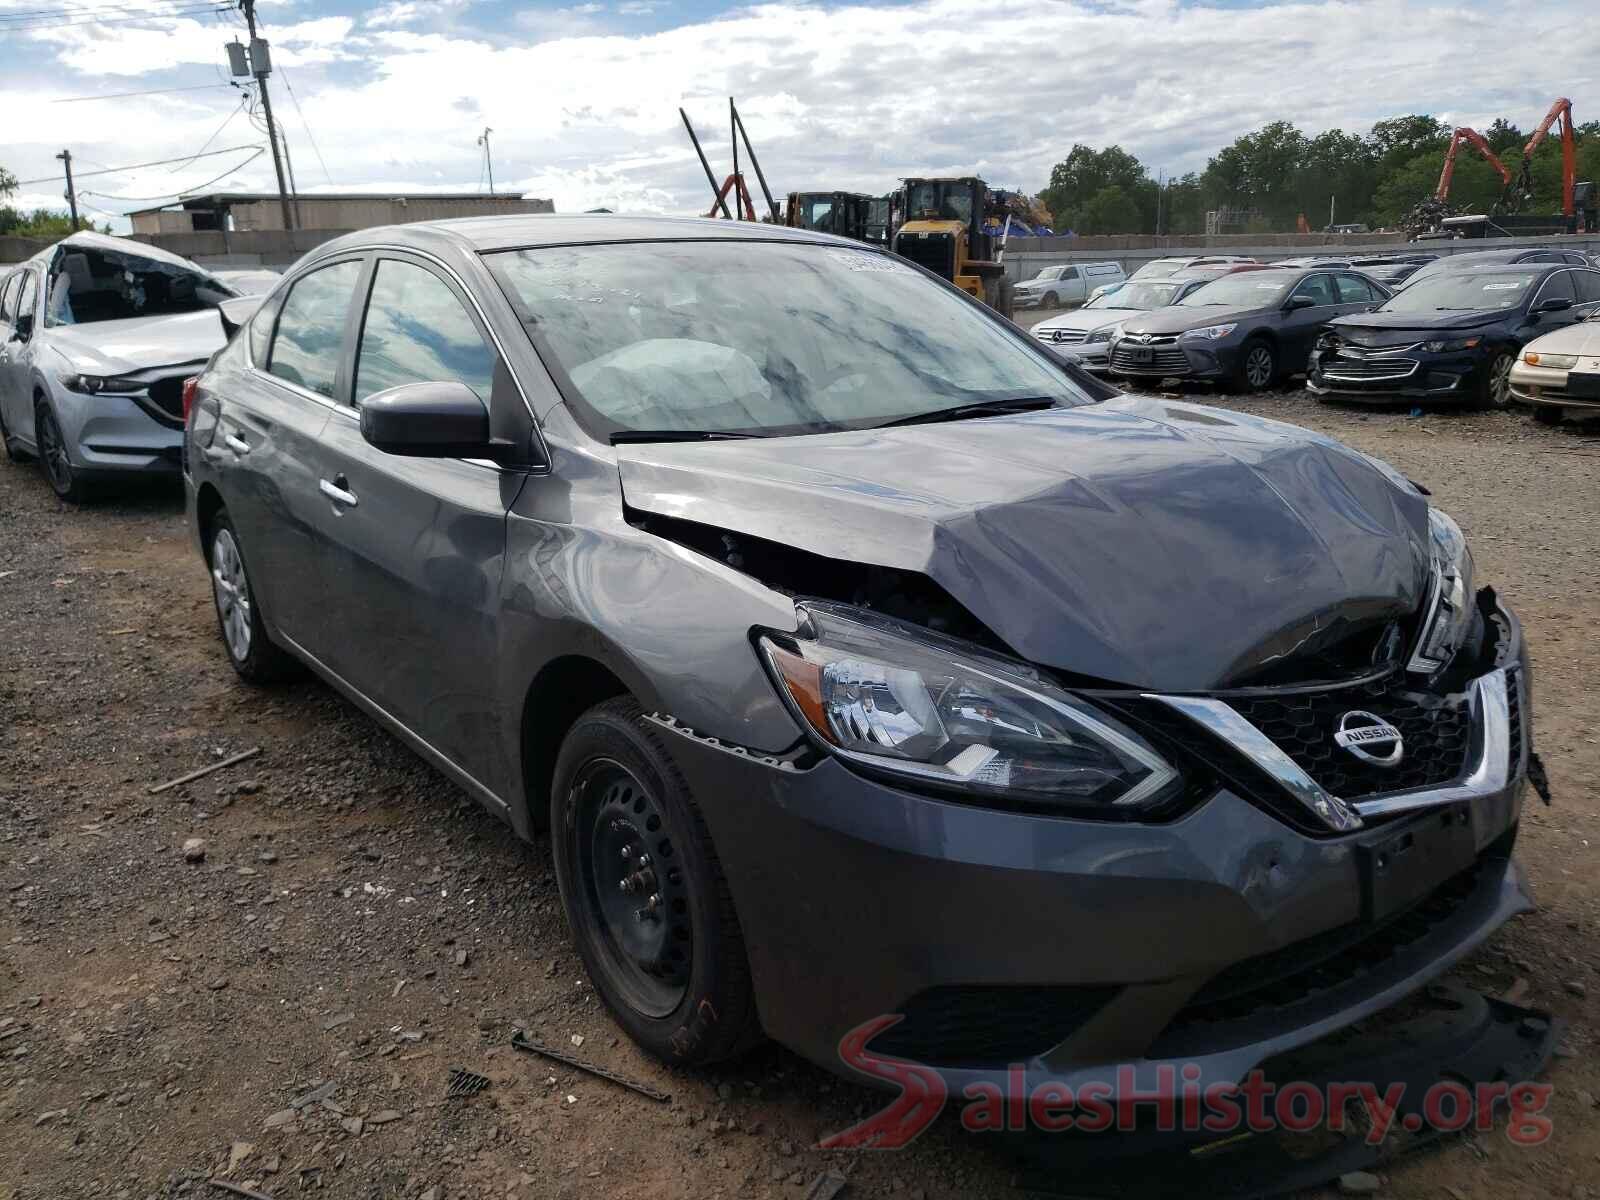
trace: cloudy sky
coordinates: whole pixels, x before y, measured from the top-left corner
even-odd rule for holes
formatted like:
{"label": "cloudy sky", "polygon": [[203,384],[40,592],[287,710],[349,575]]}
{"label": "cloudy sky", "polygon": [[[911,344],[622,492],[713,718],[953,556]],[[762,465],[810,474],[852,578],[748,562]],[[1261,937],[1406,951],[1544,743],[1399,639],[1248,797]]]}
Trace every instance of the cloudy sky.
{"label": "cloudy sky", "polygon": [[[707,186],[676,114],[682,104],[697,124],[719,177],[730,168],[725,99],[734,94],[774,191],[830,186],[882,193],[904,174],[979,172],[994,185],[1036,190],[1074,142],[1118,143],[1167,173],[1199,169],[1218,146],[1272,119],[1289,118],[1310,132],[1333,126],[1362,130],[1381,117],[1417,111],[1476,126],[1502,113],[1530,128],[1559,93],[1574,97],[1580,122],[1600,103],[1594,37],[1556,36],[1561,11],[1580,23],[1586,0],[1429,3],[1425,0],[1025,0],[1001,7],[942,0],[728,4],[715,0],[601,0],[532,4],[489,0],[259,0],[262,33],[272,41],[274,111],[286,127],[300,190],[473,190],[483,185],[478,134],[491,126],[496,189],[552,198],[563,212],[593,207],[686,213],[707,206]],[[271,157],[247,158],[265,142],[227,78],[224,45],[244,31],[235,5],[180,0],[0,0],[0,164],[26,182],[59,171],[53,155],[69,146],[80,173],[228,148],[231,153],[81,179],[85,210],[103,220],[190,188],[270,189]],[[27,183],[13,203],[60,206],[60,184]]]}

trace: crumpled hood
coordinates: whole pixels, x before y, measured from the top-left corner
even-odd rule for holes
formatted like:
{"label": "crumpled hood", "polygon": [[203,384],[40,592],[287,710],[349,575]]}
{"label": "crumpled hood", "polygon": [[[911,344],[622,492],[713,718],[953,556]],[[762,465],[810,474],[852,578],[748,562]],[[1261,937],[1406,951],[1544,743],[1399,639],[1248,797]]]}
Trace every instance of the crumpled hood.
{"label": "crumpled hood", "polygon": [[1336,318],[1328,323],[1329,332],[1337,334],[1358,345],[1381,345],[1406,340],[1402,335],[1410,333],[1467,330],[1500,323],[1516,315],[1515,310],[1493,309],[1469,311],[1407,312],[1372,312]]}
{"label": "crumpled hood", "polygon": [[217,310],[207,309],[188,313],[48,327],[44,332],[47,344],[67,359],[77,372],[94,375],[113,375],[134,372],[156,367],[192,363],[205,360],[226,342],[224,329]]}
{"label": "crumpled hood", "polygon": [[1429,561],[1426,500],[1363,456],[1322,436],[1284,424],[1192,405],[1132,396],[1099,404],[963,422],[759,440],[617,446],[624,499],[634,508],[756,536],[836,559],[921,572],[937,582],[1022,657],[1051,667],[1126,685],[1171,691],[1202,691],[1225,687],[1343,621],[1386,621],[1414,610],[1422,599]]}

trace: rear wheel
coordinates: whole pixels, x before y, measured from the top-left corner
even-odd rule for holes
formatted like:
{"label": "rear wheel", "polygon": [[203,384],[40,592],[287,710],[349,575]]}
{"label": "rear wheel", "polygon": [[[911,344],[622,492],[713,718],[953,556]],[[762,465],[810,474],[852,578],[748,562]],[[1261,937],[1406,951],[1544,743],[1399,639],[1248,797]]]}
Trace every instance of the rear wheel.
{"label": "rear wheel", "polygon": [[211,569],[214,603],[222,636],[231,664],[240,677],[253,684],[265,684],[292,677],[300,672],[298,663],[270,639],[265,627],[261,610],[248,578],[238,536],[226,512],[222,509],[212,519],[208,534],[207,559]]}
{"label": "rear wheel", "polygon": [[1563,415],[1563,410],[1558,407],[1543,405],[1533,407],[1533,416],[1535,421],[1541,424],[1553,426],[1561,422]]}
{"label": "rear wheel", "polygon": [[629,696],[600,703],[580,717],[565,738],[557,760],[550,798],[552,847],[560,892],[577,947],[597,991],[631,1038],[663,1060],[691,1065],[713,1063],[742,1051],[761,1039],[745,947],[727,884],[701,814],[661,735]]}
{"label": "rear wheel", "polygon": [[35,414],[35,430],[41,468],[51,487],[61,499],[71,503],[79,503],[86,499],[88,490],[85,482],[70,462],[63,433],[51,407],[47,401],[41,398],[36,401]]}
{"label": "rear wheel", "polygon": [[1260,392],[1271,386],[1277,375],[1277,358],[1275,350],[1271,343],[1260,337],[1246,343],[1240,352],[1233,374],[1232,383],[1235,389],[1242,392]]}
{"label": "rear wheel", "polygon": [[1485,373],[1477,401],[1477,408],[1488,410],[1505,410],[1511,405],[1510,374],[1516,360],[1515,355],[1508,351],[1502,350],[1495,352]]}

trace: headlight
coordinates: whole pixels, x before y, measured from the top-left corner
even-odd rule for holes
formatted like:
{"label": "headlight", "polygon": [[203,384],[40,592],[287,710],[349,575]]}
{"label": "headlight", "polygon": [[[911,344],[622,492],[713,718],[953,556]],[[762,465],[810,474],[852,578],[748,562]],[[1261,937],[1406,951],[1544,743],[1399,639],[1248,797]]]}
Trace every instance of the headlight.
{"label": "headlight", "polygon": [[1430,340],[1423,343],[1424,349],[1429,352],[1434,353],[1457,351],[1476,348],[1482,341],[1480,335],[1466,338],[1450,340]]}
{"label": "headlight", "polygon": [[79,374],[68,374],[61,377],[62,383],[71,391],[91,395],[104,393],[117,394],[129,394],[143,391],[148,385],[143,381],[118,377],[107,377]]}
{"label": "headlight", "polygon": [[1577,361],[1577,356],[1573,355],[1557,354],[1534,352],[1526,352],[1523,357],[1525,364],[1553,369],[1569,370],[1575,366]]}
{"label": "headlight", "polygon": [[1113,323],[1091,331],[1085,339],[1086,343],[1095,343],[1108,342],[1120,334],[1120,324]]}
{"label": "headlight", "polygon": [[1432,674],[1447,665],[1464,640],[1472,624],[1473,612],[1473,561],[1464,537],[1456,522],[1438,509],[1429,509],[1429,520],[1434,559],[1434,567],[1428,609],[1408,669],[1414,672]]}
{"label": "headlight", "polygon": [[1181,335],[1182,340],[1218,340],[1226,337],[1237,328],[1237,324],[1223,324],[1202,328],[1188,330]]}
{"label": "headlight", "polygon": [[988,655],[978,647],[845,606],[813,602],[797,605],[800,628],[795,635],[763,635],[759,642],[762,654],[796,714],[829,749],[847,760],[925,782],[1062,809],[1120,814],[1150,806],[1171,794],[1180,776],[1129,728],[1068,694],[1027,666]]}

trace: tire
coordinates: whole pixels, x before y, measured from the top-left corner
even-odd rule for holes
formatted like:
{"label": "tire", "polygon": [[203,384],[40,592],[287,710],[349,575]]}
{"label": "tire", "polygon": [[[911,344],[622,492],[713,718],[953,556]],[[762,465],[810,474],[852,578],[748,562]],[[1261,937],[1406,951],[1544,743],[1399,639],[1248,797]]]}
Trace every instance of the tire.
{"label": "tire", "polygon": [[1270,388],[1277,378],[1278,372],[1277,352],[1271,342],[1264,338],[1258,337],[1247,341],[1241,349],[1230,381],[1231,389],[1239,393],[1261,392]]}
{"label": "tire", "polygon": [[1047,309],[1053,309],[1059,307],[1059,298],[1053,291],[1045,294],[1041,302],[1041,307]]}
{"label": "tire", "polygon": [[1511,350],[1501,349],[1496,351],[1485,371],[1474,406],[1482,411],[1503,411],[1509,408],[1512,401],[1509,383],[1510,372],[1516,361],[1516,356]]}
{"label": "tire", "polygon": [[1533,406],[1533,418],[1537,423],[1550,426],[1560,425],[1565,410],[1559,407],[1543,405]]}
{"label": "tire", "polygon": [[299,663],[270,639],[246,572],[238,535],[225,510],[219,510],[212,520],[207,534],[206,559],[211,571],[213,598],[221,637],[230,662],[237,674],[251,684],[264,685],[292,678],[302,672]]}
{"label": "tire", "polygon": [[38,398],[35,405],[35,429],[39,465],[47,481],[60,499],[73,504],[83,503],[88,497],[90,490],[88,483],[79,472],[74,469],[67,454],[65,439],[54,413],[47,400]]}
{"label": "tire", "polygon": [[729,890],[703,818],[659,731],[643,720],[641,708],[631,697],[617,697],[587,710],[567,732],[557,759],[550,798],[552,852],[561,896],[574,941],[599,995],[631,1038],[654,1056],[679,1065],[702,1066],[740,1054],[762,1039],[744,942]]}

